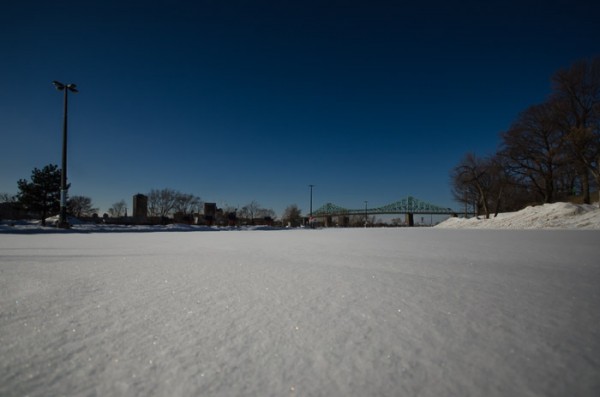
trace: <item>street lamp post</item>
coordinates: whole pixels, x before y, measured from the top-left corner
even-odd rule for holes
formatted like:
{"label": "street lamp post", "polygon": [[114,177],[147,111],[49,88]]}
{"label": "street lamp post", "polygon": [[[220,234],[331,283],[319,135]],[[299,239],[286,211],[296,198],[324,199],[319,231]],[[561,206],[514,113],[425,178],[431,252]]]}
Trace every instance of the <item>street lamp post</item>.
{"label": "street lamp post", "polygon": [[311,227],[313,226],[312,217],[312,210],[313,192],[313,187],[316,185],[311,184],[309,185],[310,189],[310,206],[309,219],[309,223]]}
{"label": "street lamp post", "polygon": [[61,172],[61,186],[60,207],[59,220],[57,226],[61,228],[69,228],[69,224],[67,220],[67,192],[68,188],[67,181],[67,122],[68,100],[68,92],[78,93],[78,91],[75,84],[64,84],[57,81],[52,81],[57,90],[64,91],[64,102],[63,125],[62,157]]}
{"label": "street lamp post", "polygon": [[367,206],[368,201],[364,201],[365,205],[365,228],[366,228],[368,223]]}

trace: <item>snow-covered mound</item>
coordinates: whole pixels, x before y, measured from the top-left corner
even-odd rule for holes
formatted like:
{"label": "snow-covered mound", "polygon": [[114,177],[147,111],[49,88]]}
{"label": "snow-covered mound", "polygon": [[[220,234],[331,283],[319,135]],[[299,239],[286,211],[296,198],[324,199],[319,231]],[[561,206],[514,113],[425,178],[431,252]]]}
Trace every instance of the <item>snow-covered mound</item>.
{"label": "snow-covered mound", "polygon": [[477,218],[475,217],[467,219],[463,218],[451,218],[437,225],[438,228],[474,228],[497,229],[600,229],[600,209],[594,205],[565,203],[561,203],[546,204],[538,206],[531,206],[517,212],[503,213],[489,219],[482,217]]}

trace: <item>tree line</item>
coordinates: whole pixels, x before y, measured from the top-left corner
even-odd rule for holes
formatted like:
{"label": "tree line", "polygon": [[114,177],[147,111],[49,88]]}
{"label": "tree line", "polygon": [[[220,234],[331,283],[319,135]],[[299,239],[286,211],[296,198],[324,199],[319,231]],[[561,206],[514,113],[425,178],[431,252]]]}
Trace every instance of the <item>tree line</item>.
{"label": "tree line", "polygon": [[[0,203],[7,205],[11,214],[37,214],[40,218],[42,224],[45,225],[45,221],[47,217],[58,213],[60,209],[61,172],[57,165],[49,164],[41,169],[35,168],[32,172],[30,181],[23,179],[18,180],[17,184],[19,191],[17,195],[11,195],[7,193],[0,194]],[[76,195],[69,198],[67,202],[67,213],[76,217],[90,216],[94,213],[99,212],[97,208],[93,207],[92,200],[88,197]]]}
{"label": "tree line", "polygon": [[[192,214],[194,211],[198,212],[203,203],[201,198],[192,194],[184,193],[168,188],[163,189],[152,189],[144,195],[148,198],[148,211],[147,215],[150,217],[167,218],[176,213],[180,213],[184,215]],[[127,205],[125,200],[120,200],[112,205],[108,210],[109,216],[117,218],[127,216]]]}
{"label": "tree line", "polygon": [[552,77],[552,91],[546,101],[530,106],[519,114],[508,130],[502,133],[500,147],[494,155],[481,157],[468,152],[451,171],[452,192],[455,199],[465,207],[465,212],[470,211],[489,217],[491,213],[517,210],[531,204],[550,203],[567,199],[572,196],[581,196],[584,203],[591,203],[591,191],[600,187],[600,56],[590,60],[577,61],[568,68],[557,71]]}
{"label": "tree line", "polygon": [[[0,194],[0,202],[9,205],[12,213],[19,213],[19,217],[36,215],[41,221],[42,225],[46,224],[47,218],[58,213],[60,209],[61,170],[55,164],[50,164],[40,169],[34,168],[31,174],[30,180],[21,179],[17,182],[18,190],[17,196],[4,193]],[[195,195],[181,192],[173,189],[164,189],[151,189],[146,195],[148,199],[147,203],[148,217],[166,219],[178,214],[185,218],[202,212],[203,200]],[[249,223],[253,224],[256,219],[263,219],[267,218],[275,220],[277,216],[272,209],[264,208],[254,200],[240,208],[228,207],[222,210],[226,213],[235,213],[237,218]],[[77,218],[82,218],[98,216],[99,209],[93,205],[92,199],[86,196],[77,195],[67,198],[67,213]],[[286,208],[282,217],[282,221],[293,226],[299,226],[303,222],[301,211],[295,203]],[[106,216],[113,218],[122,218],[127,216],[127,204],[124,199],[114,203],[108,210]]]}

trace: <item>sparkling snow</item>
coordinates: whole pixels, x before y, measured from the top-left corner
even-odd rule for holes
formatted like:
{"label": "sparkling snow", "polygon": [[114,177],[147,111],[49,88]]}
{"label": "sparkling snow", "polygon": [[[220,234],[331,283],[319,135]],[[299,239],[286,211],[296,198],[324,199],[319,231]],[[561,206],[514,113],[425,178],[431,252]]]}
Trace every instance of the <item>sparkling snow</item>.
{"label": "sparkling snow", "polygon": [[103,396],[112,395],[145,396],[238,395],[283,396],[600,396],[600,230],[452,230],[429,228],[286,230],[210,230],[179,226],[148,233],[95,233],[85,228],[65,233],[30,233],[33,229],[6,226],[0,237],[0,396]]}

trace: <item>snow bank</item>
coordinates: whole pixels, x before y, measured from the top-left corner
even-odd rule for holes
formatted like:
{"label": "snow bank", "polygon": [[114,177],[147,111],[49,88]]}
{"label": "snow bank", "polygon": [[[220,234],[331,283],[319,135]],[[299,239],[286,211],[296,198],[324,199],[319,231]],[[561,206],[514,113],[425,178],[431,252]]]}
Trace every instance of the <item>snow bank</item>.
{"label": "snow bank", "polygon": [[537,206],[531,206],[517,212],[497,214],[499,215],[486,220],[484,217],[464,219],[466,218],[450,218],[436,226],[439,228],[454,228],[505,229],[600,229],[600,210],[597,206],[592,205],[565,203],[554,203]]}

